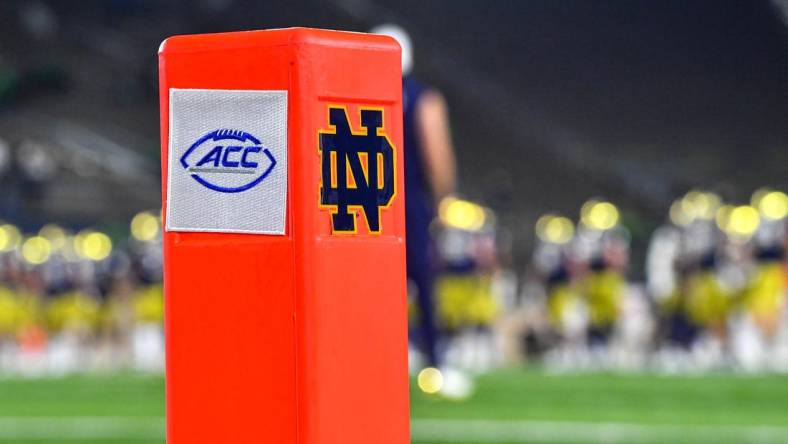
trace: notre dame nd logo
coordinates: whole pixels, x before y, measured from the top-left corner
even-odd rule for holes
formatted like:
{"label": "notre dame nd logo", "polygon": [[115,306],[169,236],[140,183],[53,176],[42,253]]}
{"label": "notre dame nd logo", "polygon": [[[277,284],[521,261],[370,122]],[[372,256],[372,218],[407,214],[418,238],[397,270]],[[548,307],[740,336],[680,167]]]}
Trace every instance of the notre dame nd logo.
{"label": "notre dame nd logo", "polygon": [[396,193],[395,174],[395,155],[394,148],[384,131],[384,115],[382,109],[360,109],[361,131],[353,131],[345,107],[329,106],[328,113],[330,130],[319,130],[319,147],[321,158],[321,172],[320,205],[331,208],[332,233],[357,233],[357,215],[362,214],[371,233],[381,232],[380,210],[390,205]]}

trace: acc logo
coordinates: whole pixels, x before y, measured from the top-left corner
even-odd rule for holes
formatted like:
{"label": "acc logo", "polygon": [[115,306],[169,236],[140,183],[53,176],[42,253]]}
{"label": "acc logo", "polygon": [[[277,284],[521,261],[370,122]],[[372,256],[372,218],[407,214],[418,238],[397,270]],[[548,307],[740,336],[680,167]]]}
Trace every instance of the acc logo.
{"label": "acc logo", "polygon": [[[396,192],[395,181],[395,155],[394,148],[384,131],[383,122],[383,111],[379,109],[360,109],[360,121],[364,130],[355,133],[351,128],[346,108],[330,106],[328,110],[330,130],[319,130],[319,147],[321,159],[320,205],[331,208],[332,233],[357,233],[356,214],[363,214],[370,232],[380,233],[380,209],[389,206]],[[356,208],[358,212],[349,212]]]}
{"label": "acc logo", "polygon": [[262,147],[260,141],[249,133],[237,130],[227,129],[218,129],[203,136],[193,143],[180,159],[181,166],[191,174],[192,178],[202,185],[212,190],[225,193],[235,193],[244,191],[254,187],[264,180],[270,173],[276,165],[276,160],[267,148]]}

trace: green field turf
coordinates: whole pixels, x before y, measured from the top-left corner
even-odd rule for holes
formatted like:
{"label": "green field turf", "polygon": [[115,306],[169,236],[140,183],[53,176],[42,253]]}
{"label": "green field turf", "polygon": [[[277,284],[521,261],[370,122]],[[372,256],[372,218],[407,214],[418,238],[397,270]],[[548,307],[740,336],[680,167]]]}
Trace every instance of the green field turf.
{"label": "green field turf", "polygon": [[[477,378],[477,393],[467,401],[455,402],[412,392],[413,444],[464,443],[591,443],[608,442],[631,443],[743,443],[788,443],[788,377],[772,376],[748,377],[729,375],[711,375],[700,377],[664,377],[649,375],[630,376],[602,374],[570,375],[550,375],[534,370],[508,370]],[[161,377],[121,375],[117,376],[84,376],[59,379],[0,379],[0,443],[30,444],[83,443],[143,444],[163,442],[163,381]]]}

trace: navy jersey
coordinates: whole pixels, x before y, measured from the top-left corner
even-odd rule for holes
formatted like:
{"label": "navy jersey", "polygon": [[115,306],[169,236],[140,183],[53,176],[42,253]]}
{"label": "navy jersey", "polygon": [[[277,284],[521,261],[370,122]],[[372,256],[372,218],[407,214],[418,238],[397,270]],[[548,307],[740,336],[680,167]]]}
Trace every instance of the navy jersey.
{"label": "navy jersey", "polygon": [[435,206],[428,178],[417,121],[416,111],[426,89],[424,85],[409,77],[404,77],[403,82],[403,119],[406,220],[407,275],[417,288],[416,299],[420,315],[420,322],[410,338],[422,346],[427,358],[428,364],[436,368],[439,364],[437,346],[438,331],[435,324],[433,297],[434,277],[434,267],[431,259],[433,250],[429,227],[435,213]]}
{"label": "navy jersey", "polygon": [[403,84],[404,165],[406,200],[406,230],[408,265],[408,269],[419,268],[430,268],[428,252],[430,241],[429,226],[435,214],[434,203],[427,175],[417,122],[416,109],[426,89],[421,83],[410,77],[404,77]]}

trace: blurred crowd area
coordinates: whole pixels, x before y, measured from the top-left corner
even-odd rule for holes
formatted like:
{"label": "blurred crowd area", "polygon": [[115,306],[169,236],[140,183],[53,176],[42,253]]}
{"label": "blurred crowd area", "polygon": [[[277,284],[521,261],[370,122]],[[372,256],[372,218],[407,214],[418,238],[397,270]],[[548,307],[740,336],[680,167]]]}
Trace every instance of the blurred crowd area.
{"label": "blurred crowd area", "polygon": [[56,375],[88,371],[111,371],[129,369],[160,372],[163,368],[163,316],[161,222],[158,212],[140,212],[131,220],[127,236],[114,239],[104,232],[89,228],[74,232],[54,224],[43,225],[37,233],[23,233],[11,222],[0,222],[0,375]]}
{"label": "blurred crowd area", "polygon": [[[615,370],[678,372],[715,371],[788,371],[788,318],[785,306],[787,283],[785,253],[788,198],[781,190],[757,189],[749,203],[724,202],[716,193],[693,189],[666,208],[666,222],[652,233],[644,267],[646,278],[642,281],[630,280],[630,233],[621,222],[621,210],[612,202],[594,198],[582,204],[576,221],[558,214],[544,214],[535,225],[536,245],[525,273],[517,273],[510,264],[508,235],[498,226],[493,211],[468,201],[449,199],[441,204],[440,217],[434,227],[442,264],[436,292],[439,322],[444,334],[442,349],[448,365],[475,372],[512,362],[536,362],[556,371]],[[410,353],[418,363],[419,355],[414,346]],[[418,322],[418,313],[411,312],[413,322]]]}

